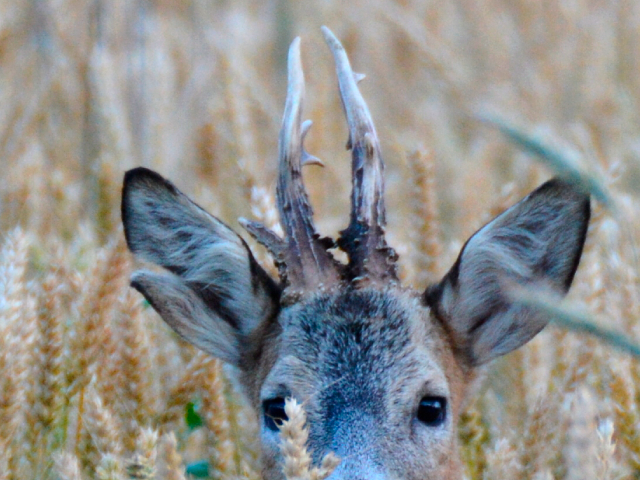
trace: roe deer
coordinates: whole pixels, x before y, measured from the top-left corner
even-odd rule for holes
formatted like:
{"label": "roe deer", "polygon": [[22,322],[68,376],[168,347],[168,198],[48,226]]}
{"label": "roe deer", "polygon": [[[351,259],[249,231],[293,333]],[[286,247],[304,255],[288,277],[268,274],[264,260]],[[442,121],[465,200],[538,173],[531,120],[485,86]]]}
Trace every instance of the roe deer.
{"label": "roe deer", "polygon": [[[397,254],[386,242],[383,167],[377,133],[356,83],[363,77],[353,72],[343,46],[325,26],[322,31],[335,59],[341,99],[348,123],[353,175],[350,222],[336,241],[318,236],[301,176],[301,166],[313,159],[303,148],[303,139],[312,122],[301,120],[304,83],[298,38],[290,46],[288,61],[288,89],[279,145],[277,204],[285,238],[252,221],[240,220],[244,228],[273,255],[280,274],[277,282],[256,262],[246,242],[224,223],[204,211],[159,174],[141,167],[125,173],[121,212],[128,246],[138,257],[167,269],[165,275],[142,270],[133,275],[132,284],[179,335],[200,349],[237,367],[251,403],[260,416],[263,475],[266,480],[283,479],[278,446],[278,423],[285,418],[284,399],[289,396],[305,402],[309,432],[309,445],[316,461],[331,450],[343,460],[329,479],[421,479],[448,480],[462,478],[456,429],[461,409],[480,366],[529,342],[549,321],[542,313],[511,300],[509,286],[548,289],[562,295],[569,290],[581,256],[590,214],[590,198],[580,187],[561,179],[552,179],[476,232],[464,245],[454,265],[441,281],[421,293],[401,286],[396,273]],[[336,261],[329,249],[340,248],[348,255],[348,265]]]}

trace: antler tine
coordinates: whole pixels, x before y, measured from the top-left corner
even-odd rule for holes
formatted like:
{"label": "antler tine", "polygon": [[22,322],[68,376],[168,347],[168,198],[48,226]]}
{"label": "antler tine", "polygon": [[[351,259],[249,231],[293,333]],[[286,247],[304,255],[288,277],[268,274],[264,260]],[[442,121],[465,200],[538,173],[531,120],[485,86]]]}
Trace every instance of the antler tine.
{"label": "antler tine", "polygon": [[334,57],[343,107],[346,115],[349,129],[348,149],[352,149],[352,166],[353,186],[351,198],[352,206],[350,224],[341,234],[338,245],[348,253],[350,260],[349,269],[350,276],[356,279],[385,280],[397,280],[395,260],[397,256],[394,250],[386,244],[384,236],[385,219],[383,165],[378,137],[370,113],[357,85],[363,76],[353,72],[346,51],[340,42],[327,27],[322,27],[323,35]]}
{"label": "antler tine", "polygon": [[303,163],[315,163],[314,158],[307,154],[303,147],[303,139],[311,125],[309,121],[302,123],[302,106],[305,86],[300,54],[300,38],[296,38],[290,46],[288,58],[288,89],[282,126],[279,138],[279,171],[276,195],[279,213],[286,235],[287,246],[284,261],[286,266],[287,282],[293,289],[302,291],[336,282],[340,277],[334,260],[326,249],[327,241],[318,237],[312,219],[313,212],[302,181],[301,168]]}

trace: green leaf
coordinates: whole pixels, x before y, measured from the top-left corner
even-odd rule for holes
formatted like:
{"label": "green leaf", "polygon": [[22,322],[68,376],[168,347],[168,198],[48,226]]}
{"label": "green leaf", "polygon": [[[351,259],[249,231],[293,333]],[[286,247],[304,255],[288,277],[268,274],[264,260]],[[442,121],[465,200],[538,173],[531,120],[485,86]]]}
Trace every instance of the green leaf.
{"label": "green leaf", "polygon": [[595,319],[587,313],[563,304],[558,304],[559,298],[554,301],[549,301],[549,297],[541,294],[532,294],[522,289],[514,289],[510,294],[514,301],[522,305],[534,308],[544,313],[550,317],[550,321],[563,328],[577,332],[591,335],[619,350],[640,359],[640,346],[630,339],[628,334],[599,325]]}
{"label": "green leaf", "polygon": [[571,182],[596,199],[610,211],[614,211],[614,204],[606,189],[599,180],[583,171],[578,167],[577,160],[565,152],[561,152],[546,144],[543,140],[509,124],[501,118],[488,114],[480,114],[480,120],[495,127],[513,143],[525,151],[535,156],[562,177]]}
{"label": "green leaf", "polygon": [[197,411],[196,406],[194,402],[190,402],[186,404],[185,419],[187,425],[190,430],[193,430],[203,425],[203,421],[202,418]]}

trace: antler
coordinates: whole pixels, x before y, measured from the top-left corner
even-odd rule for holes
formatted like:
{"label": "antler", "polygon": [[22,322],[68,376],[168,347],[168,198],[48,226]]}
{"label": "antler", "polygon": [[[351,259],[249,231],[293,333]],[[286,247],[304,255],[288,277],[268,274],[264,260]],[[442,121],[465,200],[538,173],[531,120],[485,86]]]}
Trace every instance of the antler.
{"label": "antler", "polygon": [[322,164],[303,149],[303,141],[311,125],[311,121],[301,122],[304,91],[304,78],[300,56],[300,39],[296,38],[290,46],[288,58],[288,89],[282,126],[279,139],[279,172],[276,196],[279,213],[286,234],[284,240],[259,223],[241,219],[241,223],[254,238],[268,249],[275,259],[285,290],[284,301],[294,300],[303,292],[334,284],[346,278],[356,281],[388,282],[397,280],[396,265],[397,255],[384,239],[385,216],[383,172],[384,168],[377,134],[367,107],[356,84],[365,76],[353,72],[343,46],[326,26],[321,29],[335,59],[341,97],[349,128],[347,148],[352,150],[352,165],[353,187],[351,198],[352,206],[349,225],[341,234],[337,244],[348,254],[350,261],[347,270],[335,261],[327,249],[334,246],[333,240],[319,237],[312,220],[313,213],[302,181],[301,168],[304,164]]}
{"label": "antler", "polygon": [[353,187],[351,197],[352,206],[349,226],[341,234],[337,244],[349,255],[350,261],[348,268],[349,277],[355,280],[390,281],[397,281],[396,266],[397,254],[386,242],[384,237],[385,217],[383,172],[384,168],[377,134],[367,106],[356,84],[363,79],[364,75],[354,73],[344,48],[332,32],[326,27],[321,28],[326,41],[334,56],[342,102],[349,128],[349,138],[346,149],[352,149],[352,177]]}
{"label": "antler", "polygon": [[278,266],[281,279],[289,296],[297,296],[307,290],[319,288],[338,282],[341,277],[337,264],[327,249],[333,247],[333,240],[319,237],[312,220],[313,213],[302,181],[301,168],[304,164],[319,163],[318,159],[308,154],[303,147],[303,140],[311,125],[311,121],[301,122],[304,91],[304,78],[300,55],[300,38],[295,38],[290,47],[288,57],[288,89],[282,126],[279,138],[279,173],[276,193],[278,210],[286,236],[282,239],[259,223],[240,220],[243,225],[251,235],[271,252]]}

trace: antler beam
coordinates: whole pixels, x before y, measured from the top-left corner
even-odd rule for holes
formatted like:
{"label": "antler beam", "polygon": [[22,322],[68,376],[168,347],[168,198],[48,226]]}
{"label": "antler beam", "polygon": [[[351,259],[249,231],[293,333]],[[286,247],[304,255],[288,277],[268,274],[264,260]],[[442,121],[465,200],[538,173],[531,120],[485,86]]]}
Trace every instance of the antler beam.
{"label": "antler beam", "polygon": [[290,47],[288,57],[288,89],[282,126],[279,138],[279,170],[276,197],[281,222],[286,235],[285,240],[281,239],[261,225],[253,222],[243,222],[246,229],[260,242],[267,247],[275,258],[286,290],[289,294],[299,293],[335,283],[341,278],[336,262],[327,250],[334,243],[326,239],[321,239],[315,229],[312,218],[313,212],[302,179],[301,169],[303,164],[318,164],[319,160],[307,153],[303,146],[303,140],[311,125],[310,121],[302,122],[302,105],[304,97],[305,84],[300,55],[300,38],[295,38]]}
{"label": "antler beam", "polygon": [[390,281],[397,280],[396,267],[397,254],[386,242],[384,237],[385,225],[384,186],[383,173],[384,167],[378,137],[368,108],[356,84],[365,77],[353,72],[344,47],[327,27],[322,27],[323,35],[334,57],[342,102],[349,128],[349,139],[346,147],[352,150],[352,169],[353,185],[351,197],[352,208],[349,226],[341,234],[338,244],[350,256],[349,275],[354,280]]}

